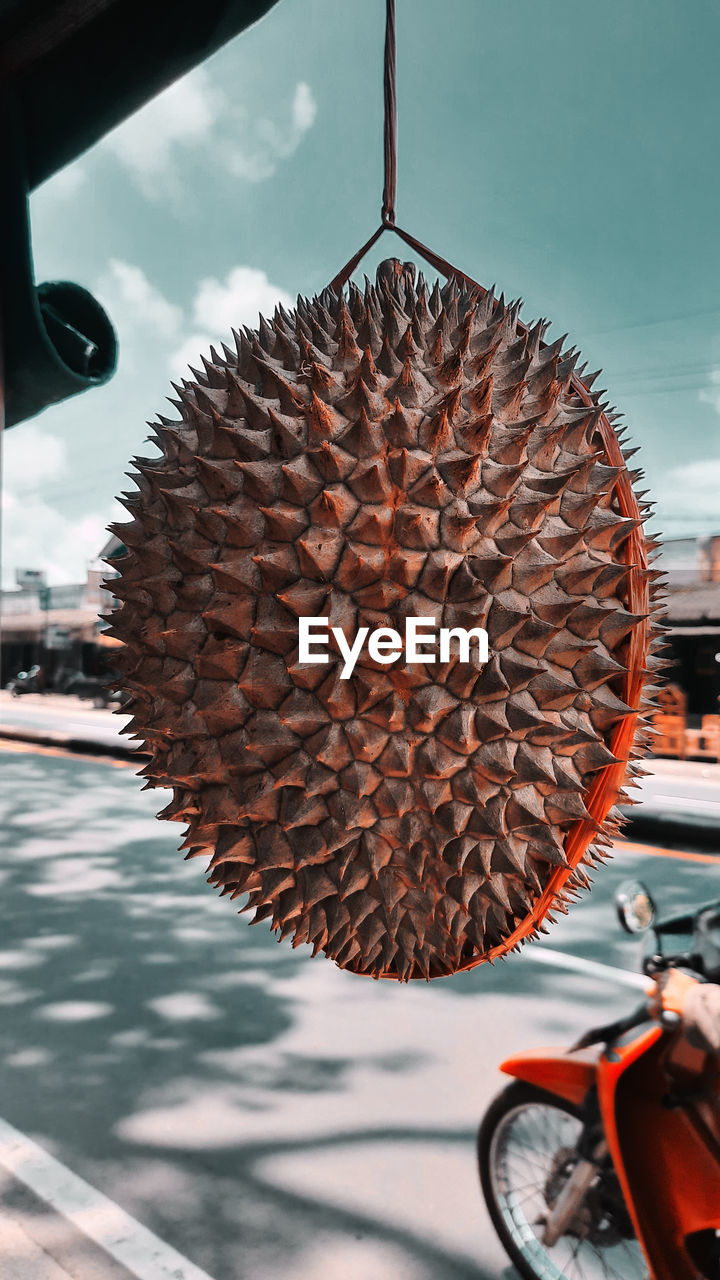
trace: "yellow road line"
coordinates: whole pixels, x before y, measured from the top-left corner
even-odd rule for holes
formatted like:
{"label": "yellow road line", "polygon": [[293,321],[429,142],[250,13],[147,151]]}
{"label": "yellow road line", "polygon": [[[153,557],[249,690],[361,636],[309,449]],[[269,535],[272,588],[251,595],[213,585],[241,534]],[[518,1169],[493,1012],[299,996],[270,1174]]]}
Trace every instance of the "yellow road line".
{"label": "yellow road line", "polygon": [[615,840],[614,847],[620,851],[649,856],[663,857],[708,864],[720,864],[720,856],[712,854],[697,853],[677,850],[646,844],[641,844],[624,840]]}
{"label": "yellow road line", "polygon": [[126,759],[100,754],[80,753],[63,747],[36,743],[21,739],[0,738],[0,750],[19,753],[26,753],[80,760],[86,762],[106,764],[116,768],[137,768],[144,758],[140,758],[137,762],[130,757]]}
{"label": "yellow road line", "polygon": [[[137,769],[145,757],[141,757],[136,761],[130,757],[125,759],[103,755],[82,754],[57,746],[42,745],[19,739],[0,739],[0,750],[76,759],[96,763],[106,764],[116,768],[128,768]],[[705,864],[720,864],[720,855],[689,852],[620,839],[614,842],[614,846],[618,851],[647,856],[662,857]]]}

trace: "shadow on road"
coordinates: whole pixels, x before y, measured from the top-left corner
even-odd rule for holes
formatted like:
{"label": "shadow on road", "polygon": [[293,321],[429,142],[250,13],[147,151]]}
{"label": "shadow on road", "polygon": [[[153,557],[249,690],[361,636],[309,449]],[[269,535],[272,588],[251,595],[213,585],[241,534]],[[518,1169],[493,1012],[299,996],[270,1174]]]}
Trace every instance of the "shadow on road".
{"label": "shadow on road", "polygon": [[[584,981],[574,1007],[572,977],[516,960],[432,984],[371,983],[275,941],[265,925],[251,929],[205,884],[197,860],[187,865],[176,851],[180,831],[155,822],[164,794],[141,796],[131,771],[79,760],[9,753],[3,758],[5,851],[0,862],[3,927],[0,955],[2,1102],[0,1113],[219,1280],[310,1280],[342,1248],[342,1275],[358,1280],[496,1280],[507,1271],[481,1205],[474,1163],[474,1129],[490,1095],[501,1085],[496,1063],[511,1048],[534,1042],[541,1016],[542,1039],[566,1043],[587,1019],[587,992],[595,996],[595,1010],[614,1007],[618,994]],[[580,935],[594,912],[608,908],[594,901],[573,917]]]}

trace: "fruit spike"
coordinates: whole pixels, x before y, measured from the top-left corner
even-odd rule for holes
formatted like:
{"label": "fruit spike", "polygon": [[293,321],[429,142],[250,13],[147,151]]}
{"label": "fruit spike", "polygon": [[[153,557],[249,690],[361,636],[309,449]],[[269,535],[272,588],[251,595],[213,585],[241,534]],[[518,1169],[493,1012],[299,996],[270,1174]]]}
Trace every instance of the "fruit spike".
{"label": "fruit spike", "polygon": [[[161,816],[187,824],[186,856],[208,855],[210,882],[296,945],[303,942],[357,973],[401,979],[446,975],[515,950],[590,882],[585,867],[600,863],[617,828],[616,804],[648,741],[650,649],[661,645],[656,585],[648,568],[649,541],[616,428],[562,340],[543,346],[544,322],[528,329],[501,297],[453,281],[429,291],[410,265],[382,263],[375,285],[305,301],[240,334],[176,392],[180,421],[152,424],[162,456],[138,461],[128,523],[115,530],[128,548],[112,586],[121,604],[112,617],[122,684],[132,697],[130,731],[147,746],[146,785],[174,790]],[[439,626],[486,626],[491,653],[485,666],[462,660],[378,663],[364,649],[349,678],[343,680],[340,650],[330,643],[327,664],[300,660],[298,619],[324,616],[351,641],[359,626],[404,628],[409,616],[436,617]]]}

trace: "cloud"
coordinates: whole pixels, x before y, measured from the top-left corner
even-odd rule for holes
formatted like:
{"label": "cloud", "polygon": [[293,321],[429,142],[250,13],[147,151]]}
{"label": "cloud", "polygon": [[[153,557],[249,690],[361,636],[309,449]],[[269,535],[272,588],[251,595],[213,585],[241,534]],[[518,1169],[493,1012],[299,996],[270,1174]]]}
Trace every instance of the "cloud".
{"label": "cloud", "polygon": [[300,139],[314,124],[317,113],[317,106],[309,86],[304,82],[299,82],[296,88],[293,104],[293,125]]}
{"label": "cloud", "polygon": [[[256,328],[259,314],[272,315],[278,302],[290,309],[295,303],[288,292],[270,280],[264,271],[245,264],[235,265],[223,279],[208,277],[200,280],[186,309],[170,301],[139,266],[113,258],[94,288],[120,330],[121,362],[115,387],[122,393],[128,415],[145,418],[135,398],[147,362],[158,373],[167,361],[168,377],[189,376],[188,367],[201,365],[200,354],[231,339],[231,329],[246,325]],[[84,581],[88,563],[96,558],[107,539],[106,528],[109,521],[128,519],[120,504],[104,504],[97,499],[97,485],[74,474],[64,439],[33,422],[15,428],[5,436],[3,523],[5,583],[13,587],[15,568],[43,568],[52,583]],[[77,501],[67,515],[54,507],[51,492],[65,509],[73,496],[68,487],[77,493]]]}
{"label": "cloud", "polygon": [[124,166],[144,195],[153,200],[178,197],[181,187],[183,153],[200,147],[206,143],[225,107],[224,95],[212,86],[206,69],[200,68],[173,84],[106,137],[101,145]]}
{"label": "cloud", "polygon": [[283,290],[269,281],[267,274],[262,270],[242,265],[232,269],[223,284],[213,277],[200,280],[193,305],[193,319],[197,326],[230,332],[231,328],[246,324],[256,328],[260,314],[272,314],[278,303],[290,308],[294,307],[294,300]]}
{"label": "cloud", "polygon": [[710,375],[710,386],[701,390],[699,394],[700,401],[711,405],[714,409],[716,413],[720,414],[720,369],[714,369]]}
{"label": "cloud", "polygon": [[44,569],[51,583],[82,582],[86,578],[88,562],[95,559],[107,539],[105,527],[110,519],[123,519],[123,508],[114,502],[111,510],[68,516],[59,511],[42,494],[43,486],[56,481],[64,482],[69,473],[65,441],[32,422],[16,427],[4,436],[4,469],[2,503],[3,547],[3,585],[9,588],[15,587],[15,570],[19,568]]}
{"label": "cloud", "polygon": [[188,366],[198,367],[200,353],[207,354],[211,345],[229,341],[232,329],[247,325],[255,329],[260,314],[272,315],[278,303],[291,309],[295,303],[286,291],[271,282],[264,271],[241,264],[230,271],[224,282],[211,277],[199,281],[192,307],[192,330],[172,353],[169,363],[171,373],[175,376],[187,374]]}
{"label": "cloud", "polygon": [[146,198],[183,208],[192,198],[202,172],[222,170],[236,178],[258,183],[274,175],[279,162],[293,154],[316,119],[317,107],[309,85],[301,81],[295,86],[289,110],[261,114],[253,104],[241,103],[212,82],[206,68],[199,68],[175,83],[128,120],[111,132],[100,145],[123,166]]}
{"label": "cloud", "polygon": [[268,179],[276,171],[279,161],[289,157],[297,150],[305,135],[314,123],[317,113],[317,107],[309,85],[300,81],[296,87],[291,107],[290,120],[284,127],[265,115],[255,119],[246,118],[240,142],[236,140],[225,148],[225,163],[231,175],[256,183]]}
{"label": "cloud", "polygon": [[126,373],[135,370],[140,353],[148,350],[148,329],[153,335],[153,361],[161,357],[163,343],[168,351],[168,370],[172,377],[187,376],[189,366],[197,368],[200,364],[200,355],[209,353],[210,346],[230,342],[232,329],[246,325],[256,328],[260,314],[272,315],[278,303],[291,309],[295,304],[288,292],[270,280],[263,270],[246,265],[235,265],[222,281],[214,277],[200,279],[187,315],[179,305],[169,301],[138,266],[112,258],[106,271],[96,285],[96,293],[107,309],[119,331],[121,364]]}
{"label": "cloud", "polygon": [[15,568],[29,568],[45,570],[49,583],[83,582],[86,578],[88,563],[96,558],[108,535],[105,533],[106,517],[95,513],[87,514],[77,519],[68,518],[37,496],[20,500],[8,492],[3,498],[4,550],[4,574],[7,587],[15,586]]}
{"label": "cloud", "polygon": [[4,488],[14,495],[32,493],[49,480],[61,479],[67,470],[66,446],[63,439],[44,430],[34,421],[5,433],[3,437],[4,461]]}
{"label": "cloud", "polygon": [[97,293],[108,309],[118,327],[122,327],[123,322],[132,327],[139,325],[149,328],[160,335],[171,338],[180,331],[183,320],[182,309],[168,300],[157,287],[153,285],[140,267],[117,259],[110,259],[107,271],[97,285]]}
{"label": "cloud", "polygon": [[76,517],[68,516],[57,510],[39,494],[17,492],[10,477],[2,498],[3,542],[3,585],[7,590],[15,587],[15,572],[19,567],[43,570],[51,584],[86,581],[88,565],[95,561],[108,536],[106,526],[111,519],[120,520],[123,516],[123,510],[118,503],[103,512],[91,511]]}
{"label": "cloud", "polygon": [[52,176],[42,185],[40,189],[46,198],[53,198],[64,201],[72,199],[87,182],[87,172],[81,163],[75,162],[62,169]]}
{"label": "cloud", "polygon": [[136,382],[150,355],[152,361],[163,360],[163,346],[179,344],[184,327],[184,310],[169,300],[138,266],[119,259],[111,259],[103,275],[95,282],[94,292],[107,311],[118,333],[119,343],[119,365],[116,381],[117,386],[125,375],[131,375]]}
{"label": "cloud", "polygon": [[718,494],[720,490],[720,458],[714,457],[682,464],[667,472],[658,491],[658,506],[664,517],[675,520],[683,518],[690,522],[704,520],[714,522],[720,531],[720,512],[718,506]]}

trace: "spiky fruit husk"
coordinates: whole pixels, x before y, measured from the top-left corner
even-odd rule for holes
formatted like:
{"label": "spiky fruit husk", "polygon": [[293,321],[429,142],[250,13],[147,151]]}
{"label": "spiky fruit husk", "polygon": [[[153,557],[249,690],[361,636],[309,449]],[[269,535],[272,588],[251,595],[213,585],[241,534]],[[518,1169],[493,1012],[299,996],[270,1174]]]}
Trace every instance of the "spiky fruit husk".
{"label": "spiky fruit husk", "polygon": [[[390,260],[379,269],[376,286],[321,296],[242,334],[177,391],[180,420],[155,425],[160,458],[136,461],[138,492],[127,496],[132,523],[113,527],[128,549],[112,587],[123,603],[110,621],[123,646],[118,660],[134,717],[128,730],[146,743],[148,786],[173,788],[173,799],[160,816],[187,823],[186,856],[211,855],[209,880],[277,930],[359,973],[403,979],[445,975],[503,954],[543,929],[543,919],[589,881],[583,866],[606,856],[624,783],[642,749],[642,686],[653,659],[655,592],[640,508],[611,417],[560,342],[545,346],[543,321],[528,330],[518,319],[519,307],[456,283],[429,291],[411,267]],[[324,616],[349,635],[361,626],[403,629],[406,616],[434,617],[440,626],[488,628],[490,662],[377,665],[364,650],[350,680],[339,680],[339,652],[324,667],[298,663],[298,617]]]}

